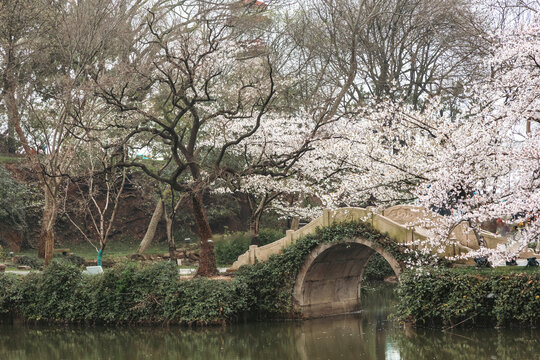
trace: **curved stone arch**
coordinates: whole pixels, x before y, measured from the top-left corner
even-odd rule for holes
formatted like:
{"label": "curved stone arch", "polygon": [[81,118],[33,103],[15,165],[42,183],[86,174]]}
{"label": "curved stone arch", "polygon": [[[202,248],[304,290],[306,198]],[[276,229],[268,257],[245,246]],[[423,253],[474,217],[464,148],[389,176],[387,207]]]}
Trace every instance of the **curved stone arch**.
{"label": "curved stone arch", "polygon": [[390,265],[398,278],[402,271],[402,267],[395,257],[380,245],[362,238],[356,238],[336,243],[324,243],[317,246],[306,258],[297,276],[293,292],[293,296],[296,304],[301,310],[304,317],[312,317],[352,312],[360,310],[360,292],[363,273],[368,261],[373,254],[378,253],[383,256]]}

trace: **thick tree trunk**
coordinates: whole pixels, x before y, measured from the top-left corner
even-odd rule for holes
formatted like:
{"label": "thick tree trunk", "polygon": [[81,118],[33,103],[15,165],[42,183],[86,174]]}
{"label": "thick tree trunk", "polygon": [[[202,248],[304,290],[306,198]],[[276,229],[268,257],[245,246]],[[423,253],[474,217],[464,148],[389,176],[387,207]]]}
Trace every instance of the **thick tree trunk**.
{"label": "thick tree trunk", "polygon": [[260,245],[259,233],[260,227],[260,222],[262,215],[262,211],[255,214],[254,213],[250,219],[250,229],[251,241],[251,245]]}
{"label": "thick tree trunk", "polygon": [[290,229],[295,231],[299,229],[299,225],[300,221],[299,217],[296,216],[292,218],[291,223]]}
{"label": "thick tree trunk", "polygon": [[191,196],[192,200],[192,208],[200,239],[200,247],[201,245],[199,265],[196,276],[204,276],[206,277],[215,275],[218,273],[216,263],[213,244],[211,241],[212,237],[212,232],[207,218],[202,200],[202,194],[193,192]]}
{"label": "thick tree trunk", "polygon": [[56,191],[58,185],[56,179],[53,180],[55,186],[48,184],[36,154],[30,147],[22,128],[18,102],[16,96],[16,85],[15,74],[9,71],[5,75],[4,90],[6,107],[8,110],[8,120],[13,127],[34,170],[41,184],[45,197],[45,205],[43,210],[38,257],[45,259],[45,265],[51,264],[54,245],[54,227],[56,220],[58,210],[57,206]]}
{"label": "thick tree trunk", "polygon": [[160,220],[163,215],[163,200],[159,199],[154,211],[146,232],[141,242],[137,251],[138,254],[143,254],[147,249],[153,240]]}

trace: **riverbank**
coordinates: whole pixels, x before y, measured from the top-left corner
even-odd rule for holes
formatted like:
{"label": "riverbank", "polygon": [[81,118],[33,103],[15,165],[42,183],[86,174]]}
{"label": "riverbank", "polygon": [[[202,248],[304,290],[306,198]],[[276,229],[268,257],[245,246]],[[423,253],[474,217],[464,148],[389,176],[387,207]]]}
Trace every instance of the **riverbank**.
{"label": "riverbank", "polygon": [[405,322],[420,326],[451,328],[459,326],[469,327],[474,326],[485,326],[506,327],[511,326],[534,327],[540,325],[540,268],[522,268],[518,269],[507,267],[503,268],[479,270],[474,268],[456,269],[433,269],[416,272],[409,271],[402,274],[398,290],[399,302],[397,308],[397,318]]}
{"label": "riverbank", "polygon": [[178,359],[189,360],[256,359],[260,360],[281,359],[322,360],[330,359],[371,360],[387,359],[444,360],[509,359],[535,359],[540,349],[538,342],[540,329],[456,329],[449,331],[403,328],[386,319],[397,299],[392,287],[386,286],[362,292],[363,312],[354,314],[301,321],[273,321],[241,323],[223,327],[189,328],[175,326],[165,327],[158,326],[142,327],[58,326],[54,324],[39,325],[20,323],[0,325],[0,359],[37,360],[77,359],[82,360],[107,359],[124,360],[153,359],[168,360]]}
{"label": "riverbank", "polygon": [[[316,233],[306,236],[266,261],[243,267],[227,280],[198,278],[186,280],[180,278],[177,266],[171,262],[148,264],[126,261],[105,270],[105,274],[94,276],[85,275],[72,263],[57,261],[40,273],[32,273],[24,277],[0,273],[0,314],[9,317],[41,322],[96,324],[155,324],[216,325],[236,322],[243,319],[302,318],[298,305],[292,297],[298,274],[308,256],[321,244],[342,244],[354,238],[368,239],[384,249],[401,262],[413,255],[402,251],[400,246],[368,224],[360,222],[349,222],[318,229]],[[447,327],[484,325],[493,326],[537,326],[540,321],[540,270],[534,269],[517,271],[504,269],[486,270],[470,269],[432,269],[421,273],[402,272],[398,293],[397,319],[421,326]],[[379,271],[376,275],[384,277],[385,273]],[[380,256],[374,264],[381,264]]]}

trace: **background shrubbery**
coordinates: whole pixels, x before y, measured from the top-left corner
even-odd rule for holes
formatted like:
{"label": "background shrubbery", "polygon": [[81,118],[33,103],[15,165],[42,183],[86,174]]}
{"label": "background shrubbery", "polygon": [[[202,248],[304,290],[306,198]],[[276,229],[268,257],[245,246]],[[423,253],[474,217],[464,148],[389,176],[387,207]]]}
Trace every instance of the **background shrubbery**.
{"label": "background shrubbery", "polygon": [[395,274],[389,263],[385,260],[383,256],[377,253],[375,253],[370,259],[364,271],[363,280],[372,282],[377,281],[383,281],[386,277],[391,276]]}
{"label": "background shrubbery", "polygon": [[[215,246],[216,259],[218,264],[223,265],[230,265],[234,263],[240,255],[247,251],[251,242],[251,237],[249,233],[237,232],[226,236],[223,239],[216,241]],[[279,239],[284,236],[281,231],[272,229],[262,229],[259,233],[259,238],[260,246],[266,245]]]}
{"label": "background shrubbery", "polygon": [[16,260],[16,264],[19,265],[23,265],[31,267],[33,269],[38,269],[42,267],[43,265],[43,260],[35,257],[24,255],[20,255],[15,258]]}
{"label": "background shrubbery", "polygon": [[420,274],[411,272],[402,274],[400,284],[398,288],[399,302],[397,313],[399,319],[424,326],[455,326],[459,324],[470,326],[475,324],[503,326],[517,324],[534,326],[540,324],[540,271],[532,269],[526,272],[511,272],[503,270],[486,270],[478,273],[456,269],[426,271]]}

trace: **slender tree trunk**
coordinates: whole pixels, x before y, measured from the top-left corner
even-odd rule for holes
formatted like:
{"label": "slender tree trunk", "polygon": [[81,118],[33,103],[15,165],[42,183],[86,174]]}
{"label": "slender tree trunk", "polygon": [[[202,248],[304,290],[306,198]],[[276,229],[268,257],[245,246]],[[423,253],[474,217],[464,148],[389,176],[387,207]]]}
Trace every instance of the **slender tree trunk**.
{"label": "slender tree trunk", "polygon": [[173,216],[169,216],[166,212],[163,213],[166,223],[166,229],[168,244],[169,251],[169,255],[171,259],[176,259],[176,247],[174,238],[173,225]]}
{"label": "slender tree trunk", "polygon": [[15,132],[15,128],[11,120],[12,119],[8,119],[8,123],[7,142],[7,149],[8,153],[13,154],[16,152],[16,145]]}
{"label": "slender tree trunk", "polygon": [[55,237],[54,226],[55,225],[58,212],[57,200],[53,194],[52,195],[49,188],[44,188],[45,202],[41,221],[42,221],[41,225],[40,238],[38,252],[38,257],[43,258],[45,267],[51,263],[54,249],[54,241]]}
{"label": "slender tree trunk", "polygon": [[147,249],[153,240],[160,220],[163,215],[163,200],[159,199],[154,211],[146,232],[141,242],[137,251],[138,254],[143,254]]}
{"label": "slender tree trunk", "polygon": [[201,251],[199,265],[196,276],[211,276],[217,274],[217,268],[213,244],[210,240],[212,239],[212,232],[207,218],[202,199],[202,192],[194,192],[191,194],[192,202],[192,208],[200,239]]}
{"label": "slender tree trunk", "polygon": [[470,220],[468,220],[468,223],[471,228],[473,231],[477,239],[479,247],[483,248],[487,248],[487,244],[484,237],[483,236],[478,228],[479,227]]}
{"label": "slender tree trunk", "polygon": [[260,222],[265,208],[268,203],[272,201],[275,195],[270,197],[266,192],[260,200],[255,210],[254,205],[255,204],[254,200],[250,202],[250,209],[252,213],[250,220],[251,245],[260,245],[259,233],[260,227]]}

